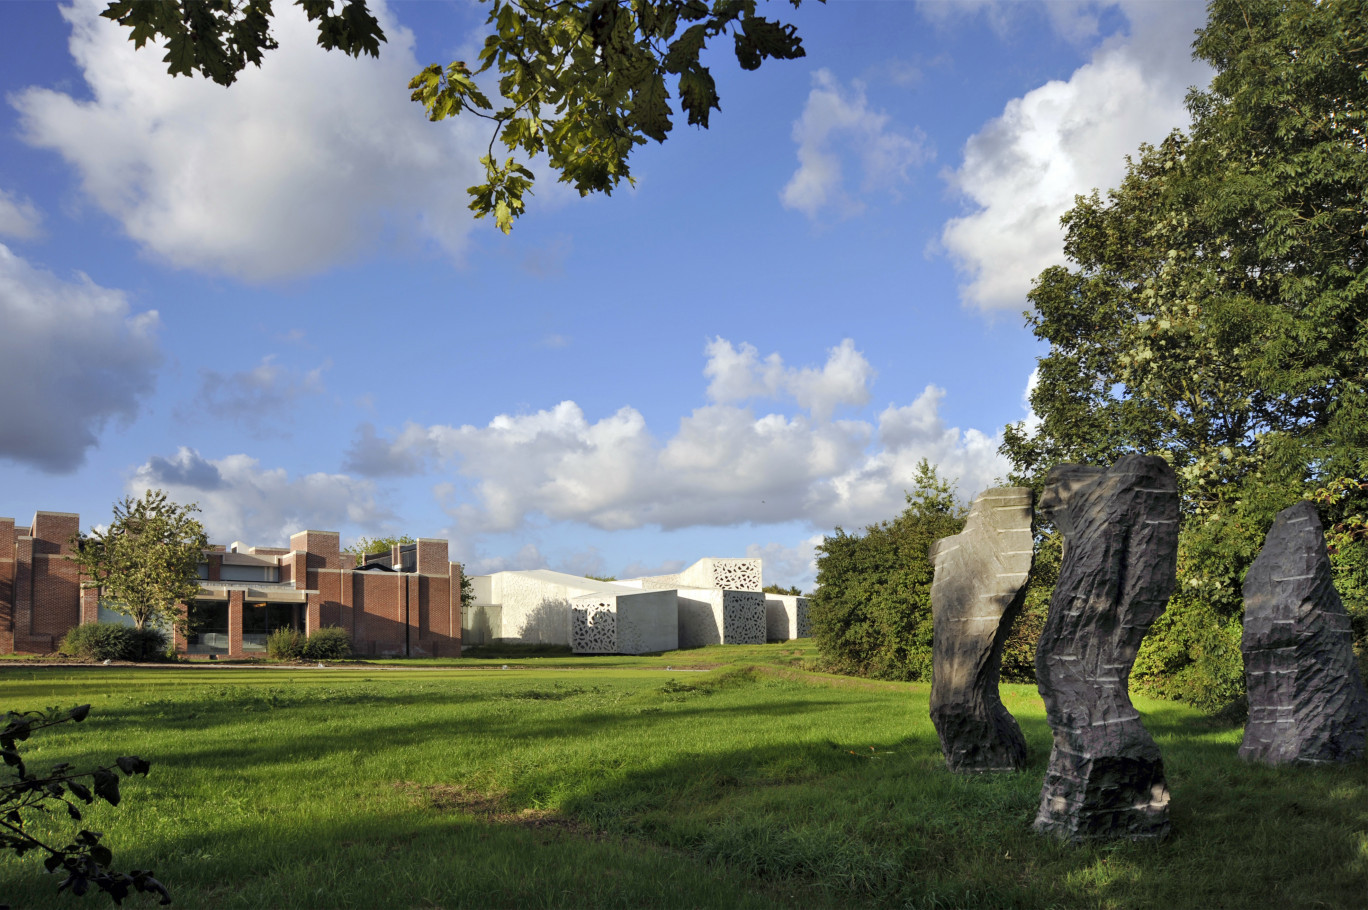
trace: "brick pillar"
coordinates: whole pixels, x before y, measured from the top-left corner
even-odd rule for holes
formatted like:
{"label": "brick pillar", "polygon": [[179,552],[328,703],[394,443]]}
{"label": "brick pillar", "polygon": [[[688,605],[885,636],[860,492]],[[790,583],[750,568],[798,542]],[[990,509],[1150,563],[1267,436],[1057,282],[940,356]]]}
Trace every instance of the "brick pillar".
{"label": "brick pillar", "polygon": [[320,628],[320,618],[322,594],[307,596],[307,601],[305,605],[305,634],[309,636]]}
{"label": "brick pillar", "polygon": [[34,646],[30,639],[32,631],[32,566],[33,540],[29,535],[16,536],[14,550],[13,603],[13,633],[14,651],[19,652],[34,652]]}
{"label": "brick pillar", "polygon": [[80,624],[84,625],[99,622],[99,590],[95,588],[82,588],[80,594]]}
{"label": "brick pillar", "polygon": [[406,584],[408,633],[408,640],[410,644],[410,656],[416,653],[421,646],[421,598],[420,577],[416,573],[403,576]]}
{"label": "brick pillar", "polygon": [[14,529],[14,520],[10,518],[0,518],[0,654],[14,653],[14,572],[15,568],[14,551],[15,542]]}
{"label": "brick pillar", "polygon": [[228,613],[229,657],[244,657],[242,638],[243,632],[242,627],[244,603],[244,592],[240,590],[229,590],[228,595]]}

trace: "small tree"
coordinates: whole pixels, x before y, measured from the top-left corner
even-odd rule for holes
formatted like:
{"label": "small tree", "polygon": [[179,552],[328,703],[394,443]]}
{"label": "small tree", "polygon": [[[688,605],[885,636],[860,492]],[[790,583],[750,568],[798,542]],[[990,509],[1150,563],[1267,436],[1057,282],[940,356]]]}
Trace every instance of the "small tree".
{"label": "small tree", "polygon": [[357,567],[363,565],[365,555],[387,554],[391,552],[393,545],[411,545],[416,543],[415,539],[406,535],[397,537],[393,536],[371,538],[361,537],[352,545],[342,550],[342,552],[353,556]]}
{"label": "small tree", "polygon": [[197,568],[209,543],[202,524],[191,515],[200,509],[194,504],[184,506],[171,501],[163,490],[148,490],[140,500],[129,496],[113,505],[114,518],[108,529],[73,538],[75,554],[69,558],[78,564],[83,575],[82,588],[97,589],[110,608],[131,618],[139,630],[152,620],[184,629],[186,620],[177,604],[191,602],[198,592]]}
{"label": "small tree", "polygon": [[802,592],[799,587],[795,586],[786,588],[773,583],[762,587],[762,593],[792,596],[801,596]]}
{"label": "small tree", "polygon": [[959,533],[963,527],[965,511],[956,501],[953,483],[940,479],[934,466],[923,459],[918,466],[914,490],[907,494],[907,508],[897,518],[867,527],[863,535],[850,535],[839,527],[817,547],[817,588],[810,598],[810,615],[814,639],[823,662],[833,671],[886,679],[930,680],[932,664],[932,615],[930,592],[935,569],[927,554],[933,541]]}

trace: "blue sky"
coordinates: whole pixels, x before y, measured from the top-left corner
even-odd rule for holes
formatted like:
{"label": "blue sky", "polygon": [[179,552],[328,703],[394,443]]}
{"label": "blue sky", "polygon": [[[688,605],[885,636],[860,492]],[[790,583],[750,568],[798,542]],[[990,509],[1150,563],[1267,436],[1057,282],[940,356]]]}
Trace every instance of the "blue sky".
{"label": "blue sky", "polygon": [[811,586],[813,546],[838,525],[851,529],[898,514],[918,460],[928,458],[969,497],[1007,472],[996,451],[1003,425],[1028,417],[1024,397],[1039,348],[1021,320],[1032,276],[1063,258],[1058,220],[1075,195],[1117,183],[1127,154],[1187,123],[1182,97],[1211,74],[1188,56],[1204,7],[1185,2],[841,2],[772,10],[797,22],[808,56],[743,73],[724,52],[711,55],[722,101],[707,132],[685,126],[633,156],[636,187],[582,200],[535,163],[536,193],[510,238],[465,210],[487,135],[483,122],[431,124],[408,98],[407,80],[426,63],[475,58],[485,11],[474,1],[373,3],[390,38],[377,61],[321,52],[294,7],[277,3],[278,50],[231,88],[166,75],[156,50],[137,51],[94,4],[11,0],[0,5],[0,512],[25,523],[37,509],[81,513],[84,527],[108,521],[113,500],[155,486],[200,506],[212,540],[278,546],[296,529],[444,537],[471,572],[524,567],[628,575],[670,571],[704,556],[765,556],[767,581]]}

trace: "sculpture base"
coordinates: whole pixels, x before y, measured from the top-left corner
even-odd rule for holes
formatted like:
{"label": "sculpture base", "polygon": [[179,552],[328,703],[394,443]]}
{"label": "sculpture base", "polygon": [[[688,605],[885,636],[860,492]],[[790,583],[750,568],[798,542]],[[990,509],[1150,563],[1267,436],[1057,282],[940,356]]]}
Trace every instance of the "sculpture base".
{"label": "sculpture base", "polygon": [[1168,811],[1169,795],[1161,759],[1108,756],[1085,759],[1079,756],[1061,756],[1058,749],[1052,756],[1042,793],[1041,805],[1033,827],[1037,832],[1071,842],[1090,840],[1162,840],[1171,832]]}
{"label": "sculpture base", "polygon": [[1024,738],[1014,718],[1003,708],[997,718],[986,717],[978,712],[959,711],[942,709],[932,711],[932,720],[942,744],[943,752],[949,770],[959,773],[1014,771],[1022,770],[1026,766],[1027,750]]}

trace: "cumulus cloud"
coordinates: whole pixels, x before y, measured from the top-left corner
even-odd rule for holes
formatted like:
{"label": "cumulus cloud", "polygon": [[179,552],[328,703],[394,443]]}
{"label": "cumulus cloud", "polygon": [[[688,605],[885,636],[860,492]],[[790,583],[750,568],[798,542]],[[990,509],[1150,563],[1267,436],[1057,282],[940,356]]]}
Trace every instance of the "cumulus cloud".
{"label": "cumulus cloud", "polygon": [[292,477],[283,469],[263,469],[257,460],[242,453],[218,459],[206,459],[193,449],[182,447],[170,458],[154,456],[137,469],[127,485],[128,492],[137,496],[149,489],[163,489],[177,502],[197,502],[202,511],[201,518],[212,541],[225,543],[240,539],[252,545],[286,546],[290,535],[302,530],[339,530],[344,526],[357,526],[376,534],[395,516],[379,500],[372,482],[338,474],[316,473]]}
{"label": "cumulus cloud", "polygon": [[251,369],[227,373],[201,368],[199,391],[189,406],[178,409],[183,420],[206,416],[222,421],[233,421],[258,437],[277,430],[281,421],[289,419],[288,406],[303,397],[323,392],[322,376],[327,364],[302,373],[281,366],[269,355]]}
{"label": "cumulus cloud", "polygon": [[414,423],[407,424],[394,440],[380,437],[371,423],[363,423],[358,428],[356,437],[344,455],[342,469],[369,477],[401,477],[418,475],[426,471],[426,460],[437,452],[426,428]]}
{"label": "cumulus cloud", "polygon": [[388,37],[379,59],[351,57],[317,47],[317,30],[294,4],[278,4],[272,28],[281,47],[267,54],[260,68],[249,66],[229,89],[199,77],[169,77],[159,48],[134,49],[126,29],[100,17],[101,0],[80,0],[61,11],[72,27],[70,51],[90,88],[91,100],[36,86],[11,96],[26,142],[59,152],[78,172],[86,196],[121,223],[130,237],[174,265],[262,281],[311,273],[370,251],[385,240],[427,243],[458,257],[472,227],[465,188],[478,180],[478,157],[489,136],[469,122],[429,123],[420,107],[406,100],[408,79],[421,68],[414,54],[414,35],[397,23],[383,2],[371,4]]}
{"label": "cumulus cloud", "polygon": [[128,423],[136,416],[141,399],[151,393],[162,357],[156,335],[160,325],[156,310],[132,314],[124,293],[99,286],[81,273],[69,281],[33,266],[0,243],[0,389],[0,457],[59,474],[77,469],[109,421]]}
{"label": "cumulus cloud", "polygon": [[763,559],[764,584],[777,584],[784,588],[796,586],[805,592],[815,589],[816,567],[816,547],[823,542],[823,534],[816,534],[800,541],[794,547],[778,543],[754,544],[747,546],[746,557]]}
{"label": "cumulus cloud", "polygon": [[[1183,102],[1188,86],[1209,81],[1210,69],[1189,59],[1193,31],[1205,21],[1201,3],[1150,3],[1131,0],[1117,4],[1129,19],[1130,33],[1110,37],[1066,81],[1051,81],[1014,100],[965,144],[963,164],[946,178],[967,202],[968,213],[945,224],[940,241],[962,275],[961,300],[980,309],[1022,310],[1032,281],[1047,266],[1064,263],[1063,232],[1058,221],[1077,195],[1116,185],[1124,174],[1125,155],[1135,153],[1141,142],[1156,142],[1190,122]],[[1055,13],[1056,26],[1068,36],[1085,35],[1096,29],[1095,15],[1075,3]]]}
{"label": "cumulus cloud", "polygon": [[[814,220],[827,210],[842,218],[857,214],[865,207],[859,196],[885,193],[908,179],[908,171],[934,157],[920,129],[907,136],[891,128],[889,115],[870,108],[863,83],[856,81],[844,87],[828,69],[818,69],[812,76],[813,84],[801,116],[792,126],[799,166],[779,195],[784,206],[802,212]],[[860,172],[862,182],[854,192],[847,188],[846,169],[854,163]]]}
{"label": "cumulus cloud", "polygon": [[703,373],[710,380],[707,390],[708,397],[715,402],[728,403],[757,398],[777,399],[789,396],[818,421],[828,420],[838,405],[863,406],[869,402],[869,385],[876,372],[849,338],[829,350],[827,363],[820,368],[786,368],[779,354],[773,352],[761,362],[757,348],[744,342],[738,348],[720,337],[709,342],[706,348],[708,360]]}
{"label": "cumulus cloud", "polygon": [[[410,425],[388,440],[363,425],[348,460],[352,470],[368,465],[376,475],[412,472],[416,464],[451,467],[466,483],[443,485],[446,507],[461,526],[479,533],[515,532],[536,515],[554,521],[577,521],[608,531],[655,525],[664,529],[803,521],[814,527],[859,526],[897,514],[922,457],[940,466],[945,476],[958,477],[964,493],[976,492],[1007,470],[997,450],[999,435],[947,426],[939,411],[946,391],[931,385],[909,405],[887,407],[875,421],[822,417],[839,396],[812,392],[826,381],[850,401],[867,401],[871,371],[849,341],[833,349],[824,368],[789,369],[775,354],[761,362],[753,347],[715,339],[707,348],[710,403],[683,417],[670,437],[660,440],[632,406],[592,422],[573,400],[530,414],[497,416],[485,426]],[[784,389],[804,403],[798,414],[760,413],[737,402],[773,392]],[[861,376],[860,383],[830,381],[831,376]]]}
{"label": "cumulus cloud", "polygon": [[32,239],[40,234],[41,215],[30,200],[16,196],[0,187],[0,236],[8,236],[20,239]]}

